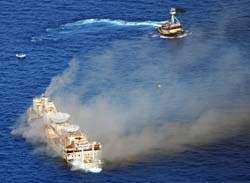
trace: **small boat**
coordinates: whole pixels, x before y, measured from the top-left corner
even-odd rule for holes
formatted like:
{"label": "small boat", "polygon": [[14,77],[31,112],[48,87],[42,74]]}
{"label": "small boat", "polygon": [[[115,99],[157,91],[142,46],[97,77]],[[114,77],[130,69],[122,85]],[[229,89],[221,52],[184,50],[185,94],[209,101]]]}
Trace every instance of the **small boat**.
{"label": "small boat", "polygon": [[164,22],[161,26],[157,28],[157,30],[162,36],[173,37],[180,35],[184,33],[184,29],[182,27],[180,22],[174,15],[176,14],[176,10],[175,8],[171,8],[169,12],[170,16],[171,16],[171,20],[169,21]]}
{"label": "small boat", "polygon": [[22,59],[26,58],[26,54],[20,53],[21,54],[16,54],[16,58],[21,59]]}

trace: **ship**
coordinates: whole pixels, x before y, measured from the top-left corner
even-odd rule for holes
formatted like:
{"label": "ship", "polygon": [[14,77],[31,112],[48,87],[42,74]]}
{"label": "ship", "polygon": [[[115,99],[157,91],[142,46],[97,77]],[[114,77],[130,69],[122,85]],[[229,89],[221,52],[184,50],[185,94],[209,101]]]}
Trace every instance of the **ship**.
{"label": "ship", "polygon": [[184,33],[184,29],[183,29],[181,24],[179,20],[175,17],[176,11],[176,9],[175,8],[171,8],[169,12],[169,13],[171,17],[170,21],[166,21],[161,25],[157,28],[157,30],[162,36],[171,37],[175,37],[183,34]]}
{"label": "ship", "polygon": [[28,123],[36,123],[37,119],[42,120],[44,128],[44,133],[47,138],[48,146],[52,148],[59,156],[65,160],[65,162],[73,166],[76,166],[87,171],[97,173],[102,170],[101,151],[102,147],[100,143],[96,142],[89,142],[87,138],[86,134],[81,131],[79,126],[70,122],[70,114],[58,111],[53,101],[43,94],[41,97],[35,97],[33,100],[33,104],[28,110]]}

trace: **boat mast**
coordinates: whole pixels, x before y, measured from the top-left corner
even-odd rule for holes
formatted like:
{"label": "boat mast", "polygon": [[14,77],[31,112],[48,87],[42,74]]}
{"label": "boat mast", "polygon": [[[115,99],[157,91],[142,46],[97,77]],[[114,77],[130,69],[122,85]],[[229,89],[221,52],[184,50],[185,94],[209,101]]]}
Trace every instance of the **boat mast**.
{"label": "boat mast", "polygon": [[171,24],[174,24],[175,22],[176,17],[174,16],[176,13],[176,12],[175,8],[171,8],[169,12],[171,16]]}
{"label": "boat mast", "polygon": [[84,148],[82,147],[81,155],[82,159],[83,164],[84,162]]}
{"label": "boat mast", "polygon": [[92,143],[92,160],[94,164],[94,157],[95,159],[94,152],[94,145]]}

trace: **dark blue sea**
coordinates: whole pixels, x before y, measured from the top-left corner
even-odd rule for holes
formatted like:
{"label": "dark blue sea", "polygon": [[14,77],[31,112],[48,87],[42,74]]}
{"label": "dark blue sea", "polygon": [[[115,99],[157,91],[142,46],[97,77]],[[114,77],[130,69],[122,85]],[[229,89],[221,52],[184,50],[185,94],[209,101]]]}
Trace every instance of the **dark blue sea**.
{"label": "dark blue sea", "polygon": [[[47,0],[36,1],[28,0],[0,0],[0,123],[0,182],[18,183],[45,182],[113,182],[117,183],[140,182],[174,183],[187,182],[224,182],[250,182],[250,0],[242,0],[167,1],[159,0],[97,0],[93,1],[55,0],[51,1]],[[24,117],[27,109],[32,103],[33,98],[46,92],[52,98],[62,111],[69,112],[75,122],[79,124],[91,140],[101,141],[103,148],[104,163],[102,172],[97,174],[71,170],[62,159],[51,155],[43,150],[44,144],[34,141],[35,135],[20,130],[20,124],[25,123]],[[169,18],[168,10],[172,7],[182,8],[186,11],[176,15],[188,34],[184,38],[168,39],[160,37],[156,30],[157,25]],[[15,57],[16,53],[24,53],[28,56],[21,61]]]}

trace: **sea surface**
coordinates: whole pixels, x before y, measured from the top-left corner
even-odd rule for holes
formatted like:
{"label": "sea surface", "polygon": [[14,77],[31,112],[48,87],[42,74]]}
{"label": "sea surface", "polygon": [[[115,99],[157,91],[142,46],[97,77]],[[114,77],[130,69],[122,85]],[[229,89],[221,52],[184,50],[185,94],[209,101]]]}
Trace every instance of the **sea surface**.
{"label": "sea surface", "polygon": [[[250,182],[250,110],[250,0],[173,1],[151,0],[97,0],[93,1],[55,0],[51,1],[47,0],[40,1],[28,0],[0,0],[0,7],[0,123],[0,182],[16,182],[20,183],[29,182],[113,182],[118,183],[123,182],[171,182],[224,182]],[[237,132],[205,143],[187,144],[192,147],[173,153],[164,153],[165,150],[152,153],[146,157],[138,158],[121,166],[105,166],[100,174],[87,173],[80,171],[73,171],[60,159],[39,151],[39,145],[33,144],[21,135],[11,133],[19,124],[28,107],[32,104],[32,98],[45,92],[52,79],[67,70],[72,59],[80,61],[75,80],[64,90],[74,93],[77,89],[79,82],[97,81],[83,85],[89,87],[82,99],[91,104],[93,97],[102,94],[109,97],[114,97],[116,102],[126,102],[123,98],[133,87],[142,89],[150,92],[149,99],[153,90],[161,90],[161,94],[156,92],[155,95],[165,96],[164,100],[160,100],[161,108],[153,106],[155,116],[146,115],[138,120],[145,120],[152,126],[156,125],[164,120],[192,121],[209,109],[218,111],[226,109],[230,114],[234,114],[231,108],[240,110],[234,120],[239,120],[240,125],[231,125]],[[185,37],[176,39],[164,39],[157,34],[156,27],[169,17],[168,11],[172,7],[184,8],[186,13],[176,14],[189,34]],[[19,61],[15,56],[16,53],[27,53],[27,58]],[[112,73],[106,73],[101,69],[111,67]],[[246,125],[242,127],[242,115]],[[101,58],[106,62],[100,64]],[[214,136],[212,132],[206,136]],[[154,119],[156,124],[149,120]],[[139,110],[142,116],[144,112]]]}

